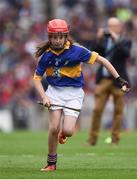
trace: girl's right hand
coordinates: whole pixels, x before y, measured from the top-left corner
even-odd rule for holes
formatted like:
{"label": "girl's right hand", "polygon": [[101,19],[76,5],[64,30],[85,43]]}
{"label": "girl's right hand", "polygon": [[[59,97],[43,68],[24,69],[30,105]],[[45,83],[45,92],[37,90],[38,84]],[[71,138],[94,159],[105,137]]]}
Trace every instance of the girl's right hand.
{"label": "girl's right hand", "polygon": [[43,105],[48,106],[46,107],[50,107],[51,102],[48,96],[45,95],[43,98]]}

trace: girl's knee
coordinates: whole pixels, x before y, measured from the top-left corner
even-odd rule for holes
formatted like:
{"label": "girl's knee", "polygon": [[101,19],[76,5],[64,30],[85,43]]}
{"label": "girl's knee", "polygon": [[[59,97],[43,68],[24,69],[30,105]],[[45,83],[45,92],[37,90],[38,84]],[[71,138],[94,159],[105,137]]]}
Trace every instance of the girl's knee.
{"label": "girl's knee", "polygon": [[73,130],[71,129],[63,129],[63,134],[68,137],[71,137],[73,134]]}

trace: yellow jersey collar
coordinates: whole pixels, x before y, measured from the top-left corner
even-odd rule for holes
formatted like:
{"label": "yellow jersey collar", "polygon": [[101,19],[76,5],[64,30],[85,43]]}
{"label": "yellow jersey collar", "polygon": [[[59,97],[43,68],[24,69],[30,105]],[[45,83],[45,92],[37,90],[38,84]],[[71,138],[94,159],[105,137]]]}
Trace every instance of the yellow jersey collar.
{"label": "yellow jersey collar", "polygon": [[60,53],[64,52],[65,49],[69,49],[70,47],[70,43],[71,42],[67,41],[66,42],[63,49],[59,51],[58,52],[53,50],[50,48],[49,48],[45,51],[49,52],[49,51],[57,55],[62,54]]}

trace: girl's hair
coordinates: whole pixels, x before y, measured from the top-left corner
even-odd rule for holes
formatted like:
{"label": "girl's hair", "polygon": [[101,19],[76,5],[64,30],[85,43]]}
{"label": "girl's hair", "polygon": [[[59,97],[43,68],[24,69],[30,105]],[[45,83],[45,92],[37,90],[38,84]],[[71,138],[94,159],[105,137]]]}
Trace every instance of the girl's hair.
{"label": "girl's hair", "polygon": [[36,58],[40,57],[50,46],[50,42],[48,41],[44,42],[43,42],[37,46],[36,50],[35,55]]}
{"label": "girl's hair", "polygon": [[[50,41],[45,41],[47,42],[43,42],[37,46],[37,49],[35,53],[35,57],[37,58],[41,56],[49,47],[50,49]],[[66,39],[70,42],[70,46],[73,46],[71,45],[75,42],[69,37]]]}

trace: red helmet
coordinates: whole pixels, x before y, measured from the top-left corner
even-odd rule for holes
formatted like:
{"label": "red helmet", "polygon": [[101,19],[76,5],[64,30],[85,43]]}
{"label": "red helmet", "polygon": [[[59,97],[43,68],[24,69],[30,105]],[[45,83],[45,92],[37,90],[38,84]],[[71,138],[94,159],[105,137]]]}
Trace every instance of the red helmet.
{"label": "red helmet", "polygon": [[64,33],[68,33],[69,32],[69,28],[68,25],[65,20],[59,19],[54,19],[50,21],[49,20],[47,27],[47,32],[50,33],[58,33],[59,32]]}

